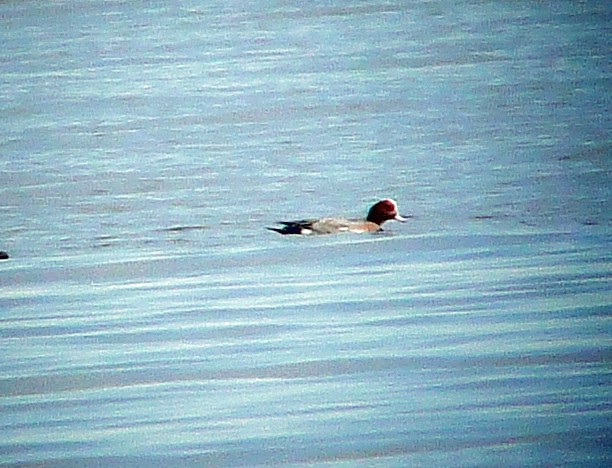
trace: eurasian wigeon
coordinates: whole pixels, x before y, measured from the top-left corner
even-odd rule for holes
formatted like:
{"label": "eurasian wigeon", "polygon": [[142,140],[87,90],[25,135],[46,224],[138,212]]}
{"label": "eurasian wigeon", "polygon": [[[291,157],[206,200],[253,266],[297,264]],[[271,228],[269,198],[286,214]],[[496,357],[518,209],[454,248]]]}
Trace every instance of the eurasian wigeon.
{"label": "eurasian wigeon", "polygon": [[277,232],[284,235],[291,234],[305,235],[320,234],[328,234],[344,232],[352,232],[356,233],[381,231],[383,223],[389,220],[396,220],[401,222],[405,222],[406,218],[399,215],[397,204],[393,199],[383,199],[375,204],[371,207],[365,220],[361,219],[328,218],[318,219],[311,219],[292,221],[283,221],[279,222],[283,227],[268,227],[267,229]]}

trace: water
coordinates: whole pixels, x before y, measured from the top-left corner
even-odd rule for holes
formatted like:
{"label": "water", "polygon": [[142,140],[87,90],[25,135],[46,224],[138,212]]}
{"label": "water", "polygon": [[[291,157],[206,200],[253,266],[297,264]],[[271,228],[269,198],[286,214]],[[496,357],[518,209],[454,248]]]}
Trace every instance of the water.
{"label": "water", "polygon": [[[610,151],[610,6],[605,2],[272,2],[84,2],[2,2],[0,105],[1,243],[12,259],[0,262],[0,464],[28,466],[247,466],[262,465],[469,466],[607,466],[610,462]],[[301,238],[280,236],[263,228],[281,218],[333,215],[360,216],[376,199],[391,196],[412,219],[407,224],[389,223],[384,234]]]}

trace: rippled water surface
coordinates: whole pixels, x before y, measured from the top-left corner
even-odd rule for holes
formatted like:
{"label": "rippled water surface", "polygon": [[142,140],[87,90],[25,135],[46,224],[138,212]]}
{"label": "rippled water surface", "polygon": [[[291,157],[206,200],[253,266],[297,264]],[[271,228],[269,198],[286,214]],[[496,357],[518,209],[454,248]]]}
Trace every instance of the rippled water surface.
{"label": "rippled water surface", "polygon": [[[11,256],[0,264],[0,464],[30,466],[255,466],[278,465],[409,466],[606,466],[610,465],[611,294],[610,5],[603,1],[484,2],[462,1],[214,2],[34,1],[0,1],[0,171],[0,248]],[[382,234],[309,237],[282,236],[264,229],[280,219],[334,215],[361,216],[376,199],[394,197],[408,223],[387,223]]]}

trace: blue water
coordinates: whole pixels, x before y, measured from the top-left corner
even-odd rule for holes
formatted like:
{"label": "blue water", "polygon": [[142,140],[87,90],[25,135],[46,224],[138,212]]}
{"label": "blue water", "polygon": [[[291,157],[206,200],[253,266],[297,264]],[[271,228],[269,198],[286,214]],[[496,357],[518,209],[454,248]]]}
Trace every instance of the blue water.
{"label": "blue water", "polygon": [[[612,261],[611,242],[610,40],[612,7],[605,1],[219,2],[25,1],[0,2],[0,248],[12,257],[0,263],[0,465],[35,466],[610,466]],[[387,223],[383,234],[310,237],[282,236],[264,229],[280,219],[335,215],[361,216],[376,199],[394,197],[409,223]]]}

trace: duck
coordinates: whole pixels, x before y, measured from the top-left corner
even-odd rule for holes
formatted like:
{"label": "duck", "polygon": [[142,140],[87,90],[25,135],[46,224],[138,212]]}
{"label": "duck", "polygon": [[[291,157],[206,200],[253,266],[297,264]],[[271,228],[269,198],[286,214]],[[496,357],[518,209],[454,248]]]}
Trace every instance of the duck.
{"label": "duck", "polygon": [[401,222],[407,221],[407,218],[399,214],[398,206],[395,200],[389,198],[378,201],[369,210],[366,219],[327,218],[317,219],[309,219],[290,221],[283,221],[277,222],[283,227],[268,227],[269,230],[285,235],[319,235],[332,234],[346,232],[358,233],[383,231],[382,226],[387,220],[395,220]]}

